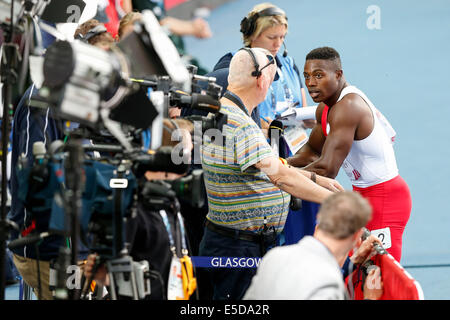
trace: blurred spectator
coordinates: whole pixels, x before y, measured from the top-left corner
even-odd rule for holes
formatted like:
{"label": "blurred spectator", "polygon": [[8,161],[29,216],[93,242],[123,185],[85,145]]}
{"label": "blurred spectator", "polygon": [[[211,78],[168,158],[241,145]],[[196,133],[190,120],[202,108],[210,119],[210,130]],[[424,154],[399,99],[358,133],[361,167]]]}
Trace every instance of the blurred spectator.
{"label": "blurred spectator", "polygon": [[185,45],[182,36],[194,36],[201,39],[211,37],[212,35],[208,22],[202,18],[198,18],[191,20],[184,20],[173,17],[167,15],[163,0],[132,0],[133,9],[140,12],[144,10],[151,10],[159,21],[161,25],[169,31],[169,37],[173,42],[182,58],[187,64],[191,64],[197,66],[199,75],[203,75],[208,72],[205,68],[201,66],[198,60],[187,53],[185,49]]}
{"label": "blurred spectator", "polygon": [[82,41],[89,44],[94,45],[107,51],[114,42],[114,37],[108,32],[105,26],[96,19],[90,19],[78,27],[74,34],[74,38]]}
{"label": "blurred spectator", "polygon": [[141,13],[139,12],[132,11],[132,12],[127,13],[120,21],[117,35],[116,40],[120,41],[121,39],[129,33],[133,31],[133,24],[137,21],[139,21],[142,17]]}
{"label": "blurred spectator", "polygon": [[127,13],[132,11],[132,7],[131,0],[95,0],[98,1],[97,9],[97,13],[94,18],[100,22],[104,23],[104,25],[108,31],[114,38],[117,36],[119,25],[119,20]]}

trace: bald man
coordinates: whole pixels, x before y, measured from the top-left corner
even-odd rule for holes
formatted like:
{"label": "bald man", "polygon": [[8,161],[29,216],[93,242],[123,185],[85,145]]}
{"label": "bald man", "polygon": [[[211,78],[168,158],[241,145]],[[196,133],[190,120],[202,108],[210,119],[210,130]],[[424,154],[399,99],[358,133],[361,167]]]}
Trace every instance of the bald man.
{"label": "bald man", "polygon": [[[222,129],[222,135],[212,139],[205,136],[202,147],[202,164],[208,198],[209,211],[207,215],[204,235],[200,244],[199,256],[216,257],[261,257],[267,250],[275,245],[277,236],[283,229],[287,214],[291,194],[299,198],[321,203],[335,191],[344,190],[335,180],[294,168],[282,163],[273,152],[262,132],[250,116],[254,108],[264,100],[276,71],[276,65],[269,51],[259,48],[243,48],[234,55],[231,61],[228,78],[228,89],[221,100],[221,112],[227,115],[227,122]],[[242,298],[256,270],[249,268],[212,268],[208,270],[213,286],[213,299],[218,300],[229,299],[238,300]]]}

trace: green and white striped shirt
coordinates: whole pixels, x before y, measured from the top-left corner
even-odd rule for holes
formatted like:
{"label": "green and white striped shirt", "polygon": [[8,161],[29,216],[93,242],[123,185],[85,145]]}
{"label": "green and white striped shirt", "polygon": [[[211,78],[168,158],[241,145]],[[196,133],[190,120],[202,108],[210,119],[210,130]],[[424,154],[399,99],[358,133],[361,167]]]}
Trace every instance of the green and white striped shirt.
{"label": "green and white striped shirt", "polygon": [[277,232],[281,232],[284,226],[288,211],[290,199],[290,195],[273,185],[266,174],[257,169],[253,165],[268,157],[275,156],[261,130],[251,118],[236,106],[222,106],[220,111],[228,116],[227,122],[223,127],[222,131],[223,139],[217,138],[212,141],[205,136],[202,147],[202,164],[208,198],[209,210],[207,217],[213,223],[235,229],[259,232],[263,228],[265,218],[267,227],[274,226]]}

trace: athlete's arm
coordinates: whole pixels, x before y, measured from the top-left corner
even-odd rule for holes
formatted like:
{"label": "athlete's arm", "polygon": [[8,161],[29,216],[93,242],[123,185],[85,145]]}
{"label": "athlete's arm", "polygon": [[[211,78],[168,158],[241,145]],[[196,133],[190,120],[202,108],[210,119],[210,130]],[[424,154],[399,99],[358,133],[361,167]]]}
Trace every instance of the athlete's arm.
{"label": "athlete's arm", "polygon": [[322,152],[319,158],[305,167],[304,170],[313,171],[321,175],[332,178],[336,177],[343,162],[350,151],[353,142],[356,135],[356,131],[361,120],[364,115],[363,110],[358,105],[354,98],[346,96],[331,108],[328,117],[328,122],[330,126],[330,130],[323,145]]}

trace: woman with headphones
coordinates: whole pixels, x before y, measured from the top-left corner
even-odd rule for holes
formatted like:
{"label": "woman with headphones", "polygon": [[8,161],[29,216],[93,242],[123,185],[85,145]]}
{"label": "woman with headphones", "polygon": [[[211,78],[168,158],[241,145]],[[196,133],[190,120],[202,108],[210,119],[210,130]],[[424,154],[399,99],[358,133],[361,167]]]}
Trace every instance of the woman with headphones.
{"label": "woman with headphones", "polygon": [[[284,11],[270,3],[262,3],[255,6],[241,21],[241,30],[245,47],[261,47],[270,51],[275,58],[277,66],[277,73],[264,101],[255,108],[252,117],[266,135],[269,128],[277,128],[276,122],[271,122],[281,113],[292,107],[306,107],[306,93],[297,67],[292,57],[287,54],[285,39],[288,29],[288,19]],[[282,236],[279,240],[279,244],[290,244],[298,242],[305,235],[312,235],[314,231],[316,214],[319,206],[312,202],[302,200],[301,209],[298,209],[298,202],[291,202],[296,205],[291,207]],[[283,138],[277,142],[280,157],[286,158],[296,153],[308,138],[306,128],[312,128],[316,120],[307,120],[295,126],[280,128],[283,132]],[[235,52],[230,52],[223,56],[215,66],[211,76],[215,76],[215,72],[220,76],[220,72],[226,70]],[[270,133],[266,136],[270,138]]]}
{"label": "woman with headphones", "polygon": [[[288,28],[288,20],[284,11],[277,7],[269,3],[263,3],[255,6],[241,22],[241,31],[243,35],[244,47],[261,47],[269,50],[276,59],[277,67],[277,74],[276,79],[272,84],[264,102],[258,105],[259,118],[262,129],[268,129],[271,122],[278,115],[290,107],[301,107],[306,106],[306,93],[297,67],[292,57],[288,55],[284,41]],[[234,53],[228,53],[221,58],[213,69],[216,70],[227,68]],[[290,150],[286,152],[295,154],[300,145],[290,145]],[[301,127],[296,129],[298,137],[306,132]],[[307,121],[304,127],[312,127],[313,122]],[[303,140],[306,142],[307,137],[305,133]],[[284,50],[281,50],[283,45]],[[288,154],[282,156],[288,156]]]}

